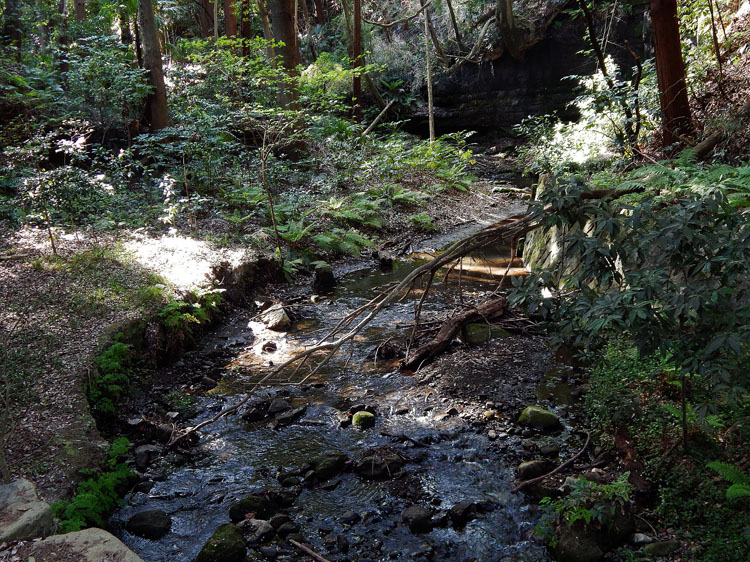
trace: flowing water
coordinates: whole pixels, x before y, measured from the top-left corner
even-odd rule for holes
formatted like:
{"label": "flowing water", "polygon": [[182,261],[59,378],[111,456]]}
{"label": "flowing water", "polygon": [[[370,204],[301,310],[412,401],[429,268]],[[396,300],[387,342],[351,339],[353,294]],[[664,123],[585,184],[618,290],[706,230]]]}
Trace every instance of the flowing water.
{"label": "flowing water", "polygon": [[[174,454],[150,470],[154,483],[150,491],[130,493],[126,504],[113,516],[112,525],[119,537],[147,562],[192,560],[219,524],[229,521],[228,507],[256,489],[279,489],[278,472],[299,467],[322,455],[341,451],[356,461],[364,451],[387,446],[407,459],[402,477],[384,481],[367,480],[348,470],[322,486],[303,488],[289,514],[307,543],[328,560],[426,560],[535,561],[548,559],[543,547],[531,539],[538,515],[522,494],[512,494],[515,463],[490,442],[486,427],[463,415],[447,415],[448,398],[398,370],[394,360],[375,360],[374,351],[385,340],[397,341],[409,334],[420,286],[408,298],[384,311],[324,369],[298,385],[308,371],[279,377],[257,397],[283,396],[292,406],[308,405],[304,415],[294,424],[273,429],[267,421],[249,423],[233,414],[201,430],[198,457],[186,459]],[[297,321],[289,333],[272,332],[247,312],[237,312],[230,322],[175,368],[221,371],[223,377],[217,389],[198,398],[198,415],[190,424],[206,419],[242,397],[242,393],[273,366],[321,337],[350,312],[365,304],[378,288],[401,279],[426,256],[395,263],[391,271],[372,269],[354,270],[342,277],[332,296],[299,302],[293,308]],[[426,323],[453,308],[459,298],[468,299],[495,289],[498,275],[522,272],[501,250],[467,260],[459,296],[456,271],[448,289],[437,283],[425,301],[421,317]],[[464,526],[445,525],[426,533],[413,534],[401,521],[402,509],[415,502],[441,512],[460,502],[479,502],[485,509]],[[172,515],[171,532],[157,541],[135,537],[124,530],[124,523],[135,513],[156,508]],[[339,417],[355,403],[375,406],[377,425],[368,431],[339,426]],[[350,510],[362,516],[362,520],[349,526],[340,522],[343,514]],[[288,546],[278,541],[280,560]],[[250,550],[251,559],[263,559],[256,550]]]}

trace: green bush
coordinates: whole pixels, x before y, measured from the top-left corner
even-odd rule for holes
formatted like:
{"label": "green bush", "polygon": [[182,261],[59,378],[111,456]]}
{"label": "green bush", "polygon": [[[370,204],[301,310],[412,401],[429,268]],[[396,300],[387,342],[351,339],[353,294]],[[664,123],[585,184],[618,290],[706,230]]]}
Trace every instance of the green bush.
{"label": "green bush", "polygon": [[122,335],[118,334],[114,342],[103,351],[96,359],[97,367],[88,388],[88,397],[93,411],[99,414],[111,415],[115,413],[115,403],[126,390],[130,383],[130,377],[134,359],[133,346],[117,340]]}

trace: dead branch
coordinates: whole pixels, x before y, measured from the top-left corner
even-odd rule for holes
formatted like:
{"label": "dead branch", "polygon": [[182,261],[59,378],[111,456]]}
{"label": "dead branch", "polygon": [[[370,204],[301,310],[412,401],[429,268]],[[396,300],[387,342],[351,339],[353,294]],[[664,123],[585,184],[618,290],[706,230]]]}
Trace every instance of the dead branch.
{"label": "dead branch", "polygon": [[420,347],[412,354],[403,360],[400,365],[402,369],[416,370],[423,364],[442,352],[449,347],[452,341],[461,328],[468,323],[491,319],[500,315],[506,310],[507,304],[505,297],[499,297],[466,310],[445,321],[435,338]]}
{"label": "dead branch", "polygon": [[590,441],[590,434],[584,430],[580,431],[586,434],[586,440],[583,446],[576,455],[575,455],[570,459],[551,471],[545,474],[535,478],[521,482],[512,491],[512,493],[516,493],[524,487],[528,485],[542,480],[547,477],[557,473],[573,463],[574,461],[578,459],[587,448]]}
{"label": "dead branch", "polygon": [[293,539],[289,539],[290,544],[291,544],[315,560],[319,562],[329,562],[329,560],[320,555],[315,552],[308,546],[297,541]]}
{"label": "dead branch", "polygon": [[377,26],[388,30],[392,27],[396,25],[406,23],[410,21],[418,16],[433,3],[434,0],[429,0],[417,10],[414,14],[407,16],[401,18],[392,22],[387,22],[385,23],[373,21],[363,17],[361,20],[371,25]]}

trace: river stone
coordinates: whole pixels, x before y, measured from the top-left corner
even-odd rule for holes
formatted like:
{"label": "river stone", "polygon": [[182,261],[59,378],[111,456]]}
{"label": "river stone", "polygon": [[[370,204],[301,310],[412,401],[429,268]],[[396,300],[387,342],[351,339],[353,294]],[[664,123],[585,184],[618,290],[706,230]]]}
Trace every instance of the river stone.
{"label": "river stone", "polygon": [[276,426],[282,426],[289,425],[304,415],[308,406],[303,405],[297,408],[291,409],[277,415],[275,421]]}
{"label": "river stone", "polygon": [[285,412],[291,409],[291,405],[287,401],[282,398],[275,398],[269,406],[267,411],[268,415],[275,415],[280,413]]}
{"label": "river stone", "polygon": [[128,521],[126,525],[126,530],[130,533],[137,536],[153,540],[157,540],[164,536],[170,531],[171,525],[171,518],[165,512],[158,510],[151,510],[138,513],[132,516]]}
{"label": "river stone", "polygon": [[449,514],[451,519],[455,525],[460,526],[475,518],[477,514],[478,505],[473,502],[460,502],[451,507]]}
{"label": "river stone", "polygon": [[340,521],[346,524],[353,525],[361,520],[361,516],[357,513],[350,510],[345,512],[342,516]]}
{"label": "river stone", "polygon": [[278,511],[279,507],[270,494],[264,493],[256,493],[246,497],[233,504],[230,508],[229,513],[230,519],[234,522],[241,521],[246,518],[246,514],[252,513],[259,518],[266,518]]}
{"label": "river stone", "polygon": [[314,473],[319,481],[325,481],[340,473],[344,470],[348,457],[345,453],[332,453],[319,458],[314,461],[313,466]]}
{"label": "river stone", "polygon": [[352,418],[352,424],[360,429],[365,429],[374,427],[376,419],[375,415],[367,411],[363,410],[355,413]]}
{"label": "river stone", "polygon": [[489,325],[485,323],[471,323],[466,325],[463,331],[463,336],[466,343],[476,345],[488,342],[492,339],[509,337],[510,333],[503,329],[498,327]]}
{"label": "river stone", "polygon": [[532,460],[521,463],[518,467],[517,472],[518,478],[523,481],[533,479],[546,473],[550,470],[551,466],[548,460]]}
{"label": "river stone", "polygon": [[300,527],[294,522],[288,521],[280,526],[277,530],[277,533],[279,537],[283,538],[291,534],[299,531]]}
{"label": "river stone", "polygon": [[314,291],[320,294],[330,294],[333,290],[336,284],[336,280],[330,265],[326,263],[319,263],[315,266],[312,286]]}
{"label": "river stone", "polygon": [[292,322],[284,308],[281,304],[274,304],[261,314],[262,321],[267,325],[268,329],[276,331],[286,331],[291,326]]}
{"label": "river stone", "polygon": [[386,453],[384,454],[370,454],[365,456],[357,462],[355,469],[359,474],[366,478],[373,479],[382,479],[393,478],[400,475],[405,462],[398,454],[392,453]]}
{"label": "river stone", "polygon": [[679,541],[673,540],[669,540],[667,541],[660,541],[651,543],[644,546],[641,550],[643,553],[650,556],[659,557],[667,556],[679,550],[681,546]]}
{"label": "river stone", "polygon": [[557,562],[598,562],[604,558],[604,552],[597,542],[596,538],[592,536],[585,531],[577,527],[570,528],[566,525],[558,538],[558,541],[553,551]]}
{"label": "river stone", "polygon": [[154,459],[161,453],[161,447],[147,444],[135,448],[134,453],[135,463],[136,469],[140,472],[145,472]]}
{"label": "river stone", "polygon": [[527,406],[518,418],[518,423],[542,429],[554,429],[560,427],[560,420],[554,413],[536,406]]}
{"label": "river stone", "polygon": [[245,542],[240,533],[234,525],[229,523],[226,523],[219,526],[203,547],[194,562],[241,562],[245,559],[246,551],[246,547]]}
{"label": "river stone", "polygon": [[59,535],[55,535],[21,548],[19,553],[24,561],[34,559],[39,561],[52,560],[62,560],[61,555],[65,554],[64,560],[74,560],[78,562],[101,562],[106,561],[129,562],[143,562],[143,560],[125,546],[122,542],[106,531],[96,528],[91,528],[80,531]]}
{"label": "river stone", "polygon": [[47,503],[40,501],[35,485],[26,479],[19,479],[8,484],[0,485],[0,543],[14,539],[25,538],[45,537],[51,534],[53,529],[53,520],[50,507]]}
{"label": "river stone", "polygon": [[418,505],[412,505],[403,510],[402,515],[402,522],[407,525],[412,532],[416,533],[429,531],[432,527],[432,519],[433,511]]}

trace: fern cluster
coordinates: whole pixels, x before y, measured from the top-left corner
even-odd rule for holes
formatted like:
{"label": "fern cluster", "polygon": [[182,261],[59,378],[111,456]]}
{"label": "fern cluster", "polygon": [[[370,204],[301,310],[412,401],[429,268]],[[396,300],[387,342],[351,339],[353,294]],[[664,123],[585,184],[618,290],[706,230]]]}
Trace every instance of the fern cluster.
{"label": "fern cluster", "polygon": [[106,465],[107,470],[102,472],[89,469],[80,472],[89,478],[80,483],[73,498],[69,501],[61,500],[52,505],[53,514],[60,520],[59,529],[62,533],[74,532],[92,526],[104,527],[106,523],[105,519],[119,503],[119,499],[124,487],[134,475],[121,459],[126,454],[130,444],[126,438],[122,437],[117,439],[111,444]]}
{"label": "fern cluster", "polygon": [[726,491],[726,498],[732,500],[750,496],[750,476],[735,466],[730,464],[716,461],[707,464],[707,466],[715,471],[725,479],[732,484]]}
{"label": "fern cluster", "polygon": [[101,353],[96,359],[96,369],[89,385],[88,392],[88,398],[93,410],[100,414],[115,414],[115,403],[130,384],[130,376],[133,359],[133,346],[119,341],[122,335],[118,333],[114,342]]}

